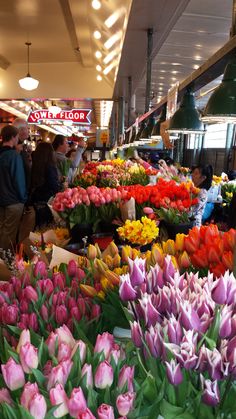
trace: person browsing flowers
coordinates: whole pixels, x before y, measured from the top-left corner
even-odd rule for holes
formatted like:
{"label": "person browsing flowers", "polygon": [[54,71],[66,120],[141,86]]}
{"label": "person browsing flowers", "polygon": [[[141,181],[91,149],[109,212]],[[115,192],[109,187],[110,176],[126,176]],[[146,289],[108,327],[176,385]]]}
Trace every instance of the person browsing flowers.
{"label": "person browsing flowers", "polygon": [[207,192],[210,188],[212,183],[213,173],[213,169],[211,165],[197,165],[199,166],[194,166],[192,170],[192,180],[195,186],[200,189],[200,191],[198,195],[198,204],[195,205],[193,209],[194,223],[194,225],[200,227],[202,223],[202,218],[203,214],[207,201]]}

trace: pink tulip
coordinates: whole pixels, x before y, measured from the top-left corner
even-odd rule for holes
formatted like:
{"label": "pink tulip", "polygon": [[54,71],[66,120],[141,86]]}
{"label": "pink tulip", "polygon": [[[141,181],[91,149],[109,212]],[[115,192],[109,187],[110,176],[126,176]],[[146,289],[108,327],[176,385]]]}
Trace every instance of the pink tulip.
{"label": "pink tulip", "polygon": [[49,317],[48,309],[45,304],[43,304],[40,310],[40,314],[42,318],[45,322],[47,322]]}
{"label": "pink tulip", "polygon": [[17,322],[19,310],[18,310],[17,306],[4,304],[2,307],[2,323],[4,324],[15,325]]}
{"label": "pink tulip", "polygon": [[27,286],[24,290],[24,297],[27,301],[31,302],[29,301],[37,301],[38,299],[38,295],[36,291],[33,287],[29,285],[30,286]]}
{"label": "pink tulip", "polygon": [[114,336],[107,332],[104,332],[101,336],[100,333],[97,337],[96,342],[94,349],[94,352],[97,353],[103,352],[106,359],[107,359],[114,345]]}
{"label": "pink tulip", "polygon": [[82,390],[81,387],[79,387],[73,389],[69,400],[68,402],[69,414],[73,417],[77,418],[80,414],[85,412],[87,407],[86,399],[85,398]]}
{"label": "pink tulip", "polygon": [[55,273],[54,273],[52,278],[52,282],[53,282],[55,288],[58,288],[62,290],[65,288],[65,277],[63,273],[59,272]]}
{"label": "pink tulip", "polygon": [[33,383],[27,382],[24,386],[23,391],[21,395],[20,402],[23,407],[28,410],[29,408],[29,403],[32,399],[34,395],[39,393],[39,391],[37,383]]}
{"label": "pink tulip", "polygon": [[125,416],[129,414],[129,413],[133,408],[134,401],[135,397],[135,393],[129,392],[127,392],[127,393],[119,395],[116,400],[116,405],[118,412],[121,416]]}
{"label": "pink tulip", "polygon": [[134,322],[130,324],[131,330],[131,337],[136,347],[142,348],[143,344],[142,338],[143,340],[143,335],[141,327],[139,323],[139,322],[134,321]]}
{"label": "pink tulip", "polygon": [[55,355],[56,343],[56,339],[58,340],[57,334],[53,332],[51,332],[46,341],[47,342],[45,342],[48,348],[49,354],[50,356],[54,356]]}
{"label": "pink tulip", "polygon": [[68,344],[71,348],[72,350],[75,344],[75,341],[72,334],[66,325],[63,325],[63,326],[56,329],[56,334],[58,337],[58,342],[59,344],[63,342],[64,343]]}
{"label": "pink tulip", "polygon": [[144,206],[143,211],[146,215],[149,215],[153,213],[154,212],[152,208],[150,207],[145,207]]}
{"label": "pink tulip", "polygon": [[48,360],[44,366],[43,369],[43,373],[45,377],[48,377],[50,374],[53,367],[52,361],[50,360]]}
{"label": "pink tulip", "polygon": [[41,261],[39,261],[35,264],[34,271],[34,276],[42,278],[47,276],[47,268],[45,262]]}
{"label": "pink tulip", "polygon": [[36,369],[38,366],[38,361],[39,363],[38,356],[38,351],[32,344],[28,343],[26,343],[26,344],[20,347],[20,351],[19,355],[21,364],[23,369],[25,373],[30,373],[32,369]]}
{"label": "pink tulip", "polygon": [[121,358],[121,350],[119,349],[112,349],[110,353],[108,358],[108,362],[111,362],[112,358],[116,365],[117,365],[119,361]]}
{"label": "pink tulip", "polygon": [[0,404],[2,403],[6,403],[11,405],[13,403],[13,399],[12,401],[9,390],[5,388],[1,388],[0,391]]}
{"label": "pink tulip", "polygon": [[31,343],[30,337],[30,333],[28,329],[24,329],[21,333],[19,341],[16,349],[18,354],[20,352],[20,348],[26,344],[27,343]]}
{"label": "pink tulip", "polygon": [[8,388],[12,391],[16,390],[24,386],[25,382],[24,372],[21,365],[17,364],[14,360],[13,358],[9,358],[9,359],[6,364],[2,364],[1,367],[2,372],[4,380]]}
{"label": "pink tulip", "polygon": [[118,381],[118,386],[121,390],[126,385],[129,392],[133,392],[134,388],[133,386],[134,374],[134,366],[132,367],[125,365],[124,365],[120,371]]}
{"label": "pink tulip", "polygon": [[220,399],[220,396],[217,381],[212,382],[212,381],[208,379],[203,379],[205,378],[201,376],[202,386],[203,388],[202,401],[206,404],[210,406],[215,406],[219,403]]}
{"label": "pink tulip", "polygon": [[54,411],[53,415],[57,418],[59,418],[65,416],[69,412],[68,407],[68,398],[65,392],[64,388],[61,384],[57,384],[55,387],[50,390],[50,401],[53,407],[54,406],[61,405]]}
{"label": "pink tulip", "polygon": [[66,383],[71,369],[73,364],[70,360],[66,360],[61,362],[55,367],[53,368],[52,369],[48,377],[47,389],[49,390],[53,387],[58,383],[63,385],[64,387]]}
{"label": "pink tulip", "polygon": [[68,264],[67,269],[68,275],[72,277],[76,276],[78,266],[76,262],[74,260],[70,260]]}
{"label": "pink tulip", "polygon": [[88,409],[84,410],[86,411],[78,415],[77,419],[96,419],[95,417],[90,410],[91,409],[86,408]]}
{"label": "pink tulip", "polygon": [[211,293],[212,295],[212,299],[218,304],[225,304],[227,300],[227,283],[223,276],[222,276],[214,282],[213,285]]}
{"label": "pink tulip", "polygon": [[79,341],[76,341],[71,354],[71,357],[72,359],[74,355],[77,351],[79,347],[80,360],[82,365],[83,365],[84,361],[85,361],[87,348],[86,345],[82,340],[77,340]]}
{"label": "pink tulip", "polygon": [[113,407],[104,403],[102,405],[101,404],[97,410],[98,419],[115,419],[114,412],[114,411]]}
{"label": "pink tulip", "polygon": [[84,364],[82,369],[81,372],[81,376],[84,377],[85,377],[86,384],[86,387],[93,387],[93,377],[92,368],[91,364]]}
{"label": "pink tulip", "polygon": [[180,365],[174,360],[173,359],[169,362],[165,362],[166,366],[166,371],[168,380],[172,385],[176,386],[182,383],[183,379],[183,375],[181,371]]}
{"label": "pink tulip", "polygon": [[107,361],[102,361],[98,366],[95,375],[95,385],[97,388],[104,389],[111,386],[113,382],[114,373],[112,367]]}
{"label": "pink tulip", "polygon": [[71,351],[72,353],[70,346],[67,344],[62,342],[62,343],[59,344],[58,349],[58,353],[57,358],[58,362],[60,362],[67,359],[70,359],[71,355]]}
{"label": "pink tulip", "polygon": [[39,330],[38,329],[38,321],[36,313],[31,313],[29,316],[28,325],[29,325],[28,327],[33,329],[35,331]]}
{"label": "pink tulip", "polygon": [[44,397],[43,396],[43,395],[36,393],[31,400],[29,404],[29,411],[31,415],[32,415],[34,419],[44,419],[46,415],[47,411],[47,405]]}
{"label": "pink tulip", "polygon": [[59,325],[62,325],[66,323],[68,319],[68,313],[67,309],[64,305],[60,305],[56,307],[55,315],[56,321]]}

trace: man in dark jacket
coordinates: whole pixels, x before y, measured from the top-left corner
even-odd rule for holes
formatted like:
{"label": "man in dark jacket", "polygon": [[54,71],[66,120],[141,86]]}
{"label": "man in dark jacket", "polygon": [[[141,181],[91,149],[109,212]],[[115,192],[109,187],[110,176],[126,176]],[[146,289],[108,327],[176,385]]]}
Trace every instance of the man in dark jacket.
{"label": "man in dark jacket", "polygon": [[16,237],[27,196],[25,178],[25,173],[21,156],[17,152],[14,147],[18,144],[18,129],[11,125],[7,125],[1,130],[2,146],[0,149],[0,248],[7,249],[12,247],[16,241]]}

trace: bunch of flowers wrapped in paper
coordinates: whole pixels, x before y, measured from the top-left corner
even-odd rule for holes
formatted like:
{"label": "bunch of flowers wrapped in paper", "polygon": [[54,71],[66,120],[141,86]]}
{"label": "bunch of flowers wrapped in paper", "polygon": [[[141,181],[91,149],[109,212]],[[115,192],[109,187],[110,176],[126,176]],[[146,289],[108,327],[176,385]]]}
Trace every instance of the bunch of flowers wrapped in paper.
{"label": "bunch of flowers wrapped in paper", "polygon": [[145,370],[153,377],[153,397],[155,408],[155,418],[159,414],[167,418],[173,411],[181,418],[196,418],[231,417],[235,403],[234,397],[235,387],[236,332],[235,323],[236,282],[234,277],[227,272],[215,282],[212,274],[202,278],[193,273],[181,275],[172,264],[171,256],[165,258],[163,269],[157,264],[147,272],[144,259],[129,260],[129,273],[121,276],[120,289],[120,298],[128,304],[129,313],[133,318],[131,325],[132,340],[142,355],[142,360]]}
{"label": "bunch of flowers wrapped in paper", "polygon": [[159,231],[155,221],[153,221],[146,217],[142,217],[141,220],[133,221],[127,220],[123,226],[118,228],[118,232],[119,236],[122,240],[126,241],[132,244],[143,245],[148,244],[152,242],[157,238]]}

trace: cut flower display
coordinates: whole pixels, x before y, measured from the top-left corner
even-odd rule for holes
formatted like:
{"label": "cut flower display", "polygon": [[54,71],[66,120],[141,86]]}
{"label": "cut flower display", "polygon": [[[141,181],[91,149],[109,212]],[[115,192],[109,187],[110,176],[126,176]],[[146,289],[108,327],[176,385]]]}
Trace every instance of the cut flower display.
{"label": "cut flower display", "polygon": [[133,221],[127,220],[123,226],[118,228],[117,230],[120,238],[133,244],[145,245],[150,243],[157,238],[159,230],[157,226],[155,221],[153,221],[146,217],[142,217],[141,220]]}

